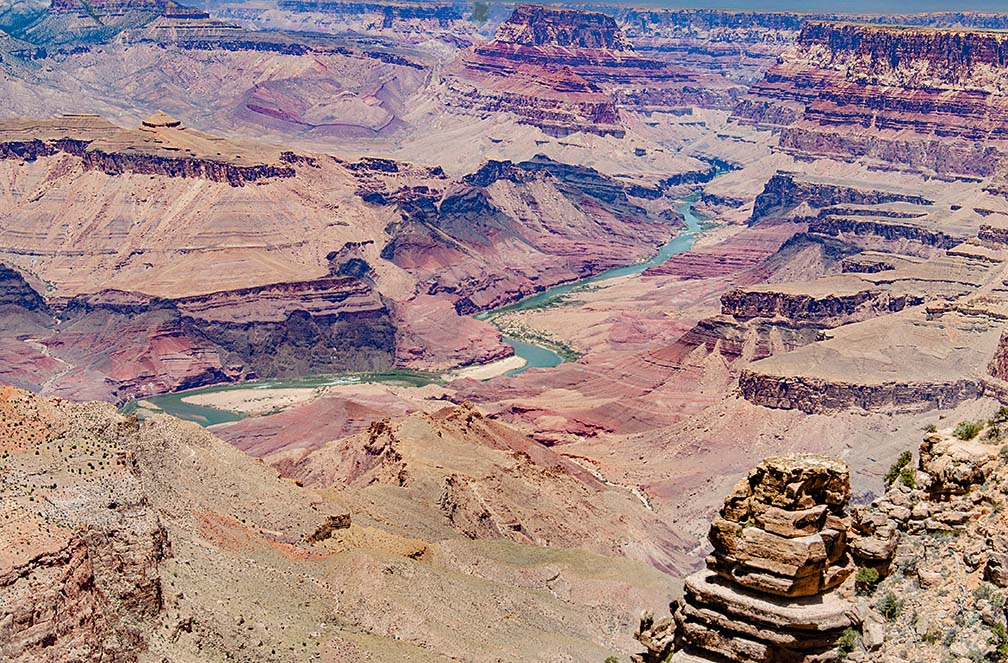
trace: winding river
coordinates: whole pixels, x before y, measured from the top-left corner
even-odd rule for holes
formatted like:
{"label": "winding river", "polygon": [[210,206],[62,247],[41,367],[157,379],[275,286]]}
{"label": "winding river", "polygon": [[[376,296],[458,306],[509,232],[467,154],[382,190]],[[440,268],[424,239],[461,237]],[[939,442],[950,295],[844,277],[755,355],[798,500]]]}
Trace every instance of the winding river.
{"label": "winding river", "polygon": [[[566,295],[594,283],[640,273],[653,266],[660,265],[670,258],[691,248],[702,228],[701,220],[694,211],[692,206],[696,197],[681,200],[675,207],[685,218],[686,228],[662,247],[652,258],[647,261],[611,269],[594,276],[549,288],[543,291],[497,309],[477,314],[475,318],[493,323],[496,317],[504,313],[541,308],[557,302]],[[552,368],[564,362],[563,356],[548,347],[503,335],[502,340],[513,347],[516,355],[525,360],[525,366],[508,371],[507,375],[516,375],[530,368]]]}
{"label": "winding river", "polygon": [[[272,379],[212,385],[195,389],[152,396],[141,399],[145,408],[150,406],[182,419],[192,421],[205,426],[232,422],[245,418],[243,414],[185,402],[186,397],[234,390],[296,388],[313,388],[369,382],[387,382],[406,383],[419,386],[441,381],[443,377],[433,374],[401,370],[380,373],[310,376],[291,379]],[[702,229],[702,223],[692,208],[696,197],[680,200],[676,207],[685,219],[686,228],[661,248],[650,260],[608,270],[594,276],[553,287],[497,309],[480,313],[476,317],[494,324],[494,319],[505,313],[539,308],[556,303],[566,295],[598,282],[640,273],[690,249]],[[554,350],[526,339],[513,338],[505,335],[501,339],[514,348],[515,354],[527,362],[522,367],[511,370],[505,375],[516,375],[530,368],[549,368],[564,363],[564,358]],[[123,407],[123,413],[135,412],[141,406],[137,401],[131,401]]]}

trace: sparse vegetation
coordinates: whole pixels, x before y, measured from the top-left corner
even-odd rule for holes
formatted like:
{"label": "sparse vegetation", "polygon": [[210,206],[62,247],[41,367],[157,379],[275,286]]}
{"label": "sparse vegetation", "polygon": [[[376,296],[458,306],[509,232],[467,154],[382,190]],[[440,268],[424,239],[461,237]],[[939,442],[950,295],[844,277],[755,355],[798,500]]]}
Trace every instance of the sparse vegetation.
{"label": "sparse vegetation", "polygon": [[898,459],[892,465],[886,474],[884,481],[886,488],[890,487],[901,475],[901,473],[913,460],[913,453],[908,450],[902,452]]}
{"label": "sparse vegetation", "polygon": [[843,632],[838,642],[838,652],[843,656],[849,655],[856,647],[859,635],[857,630],[851,627],[847,627]]}
{"label": "sparse vegetation", "polygon": [[989,602],[996,612],[1002,612],[1006,604],[1006,597],[996,586],[989,582],[981,581],[978,587],[974,590],[973,594],[975,601],[980,601],[985,600]]}
{"label": "sparse vegetation", "polygon": [[900,482],[905,486],[912,488],[916,488],[916,471],[914,467],[910,465],[907,465],[902,468],[900,472]]}
{"label": "sparse vegetation", "polygon": [[1008,631],[1003,623],[991,626],[992,639],[991,644],[994,648],[994,660],[1000,663],[1008,662]]}
{"label": "sparse vegetation", "polygon": [[875,607],[883,616],[888,621],[892,621],[898,618],[902,612],[905,603],[894,592],[889,592],[877,602]]}
{"label": "sparse vegetation", "polygon": [[860,567],[855,578],[855,584],[857,593],[867,595],[873,593],[880,580],[879,572],[875,569],[870,567]]}
{"label": "sparse vegetation", "polygon": [[983,428],[983,422],[967,421],[962,421],[957,424],[953,432],[953,435],[958,438],[965,441],[972,440],[980,433]]}

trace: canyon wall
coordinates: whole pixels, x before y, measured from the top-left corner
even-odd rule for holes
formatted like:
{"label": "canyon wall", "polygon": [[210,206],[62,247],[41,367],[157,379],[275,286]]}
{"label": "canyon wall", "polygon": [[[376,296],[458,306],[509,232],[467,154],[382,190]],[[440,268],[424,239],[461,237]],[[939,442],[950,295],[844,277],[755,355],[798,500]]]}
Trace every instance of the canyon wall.
{"label": "canyon wall", "polygon": [[873,165],[945,177],[990,178],[1006,151],[1008,95],[1008,65],[1005,36],[995,32],[901,28],[855,24],[806,21],[796,43],[734,109],[736,120],[780,131],[780,147],[797,155],[865,161]]}

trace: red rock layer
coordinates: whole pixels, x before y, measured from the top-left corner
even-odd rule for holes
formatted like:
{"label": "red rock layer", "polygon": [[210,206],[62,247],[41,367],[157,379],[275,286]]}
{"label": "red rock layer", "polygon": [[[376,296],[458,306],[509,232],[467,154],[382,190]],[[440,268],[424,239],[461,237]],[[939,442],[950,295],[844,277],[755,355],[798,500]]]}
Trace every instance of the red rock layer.
{"label": "red rock layer", "polygon": [[470,50],[461,59],[454,92],[456,106],[485,111],[512,111],[524,122],[538,126],[550,133],[561,135],[575,131],[621,135],[623,131],[617,107],[638,108],[648,110],[696,106],[730,108],[741,90],[719,77],[703,76],[661,60],[636,54],[611,17],[597,13],[519,6],[508,21],[501,25],[495,40]]}
{"label": "red rock layer", "polygon": [[954,30],[926,30],[806,21],[797,43],[734,110],[736,119],[780,130],[780,146],[790,151],[807,156],[865,160],[901,169],[949,177],[991,177],[1008,146],[1008,37],[998,33]]}

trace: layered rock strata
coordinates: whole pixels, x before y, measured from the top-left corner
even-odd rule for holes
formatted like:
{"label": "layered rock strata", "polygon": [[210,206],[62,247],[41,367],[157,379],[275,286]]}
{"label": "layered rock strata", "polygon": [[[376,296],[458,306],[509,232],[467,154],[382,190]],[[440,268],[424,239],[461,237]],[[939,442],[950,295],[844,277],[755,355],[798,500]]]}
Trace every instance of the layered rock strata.
{"label": "layered rock strata", "polygon": [[535,46],[554,45],[562,47],[604,49],[620,51],[631,50],[631,45],[612,17],[601,13],[575,11],[526,4],[516,6],[511,16],[497,28],[497,40],[525,46]]}
{"label": "layered rock strata", "polygon": [[162,113],[150,117],[135,130],[123,129],[96,116],[80,115],[65,115],[59,118],[6,120],[0,124],[0,158],[29,161],[64,153],[78,158],[85,169],[100,171],[109,175],[132,173],[207,179],[237,187],[263,179],[294,177],[295,171],[291,164],[299,158],[288,152],[261,150],[255,153],[229,142],[183,127],[180,122]]}
{"label": "layered rock strata", "polygon": [[[906,449],[888,471],[882,496],[839,517],[846,529],[846,554],[861,571],[836,589],[819,595],[785,602],[726,582],[721,576],[705,571],[687,579],[684,598],[674,605],[675,617],[657,620],[649,613],[644,614],[636,637],[648,649],[634,661],[688,663],[739,661],[839,661],[938,660],[951,654],[969,660],[998,660],[1008,619],[1004,606],[1008,582],[1008,553],[1004,544],[1008,521],[1003,506],[1008,490],[1008,446],[1004,438],[1008,418],[1004,407],[989,419],[963,422],[941,429],[931,425],[916,453]],[[793,510],[785,520],[764,503],[793,505],[809,479],[808,469],[836,467],[846,476],[842,462],[814,456],[802,463],[807,469],[796,476],[794,463],[768,458],[727,500],[711,531],[714,551],[745,544],[744,532],[754,528],[780,532],[782,525],[794,538],[812,530],[810,521],[797,517],[809,509]],[[837,474],[829,469],[812,484],[822,487],[812,502],[826,502],[827,519],[838,517],[831,505],[840,494],[827,489]],[[749,516],[742,537],[734,536],[724,542],[718,523],[728,513]],[[750,506],[754,500],[764,515],[756,519]],[[768,493],[760,490],[763,483],[774,487]],[[845,629],[841,642],[836,629]],[[777,481],[766,482],[766,472]]]}
{"label": "layered rock strata", "polygon": [[841,633],[852,625],[849,579],[855,567],[848,550],[850,482],[846,464],[823,456],[795,455],[767,459],[739,483],[711,524],[709,539],[714,551],[707,559],[707,569],[686,578],[684,597],[674,606],[674,623],[668,619],[655,624],[650,615],[645,617],[638,637],[650,650],[637,661],[661,661],[675,650],[672,661],[800,662],[805,663],[839,660],[835,647]]}
{"label": "layered rock strata", "polygon": [[536,125],[548,133],[561,136],[577,131],[620,136],[626,131],[618,109],[658,110],[696,106],[730,108],[741,94],[741,88],[715,76],[703,77],[682,67],[636,53],[630,43],[611,17],[600,13],[519,5],[500,27],[494,41],[474,47],[462,57],[450,82],[453,106],[479,112],[512,111],[522,123]]}
{"label": "layered rock strata", "polygon": [[991,178],[1008,149],[1008,125],[1004,124],[1008,105],[1008,71],[1005,58],[1006,41],[1003,34],[976,30],[931,30],[808,21],[804,23],[798,41],[734,109],[735,119],[780,131],[780,147],[799,156],[817,158],[825,156],[947,178]]}

